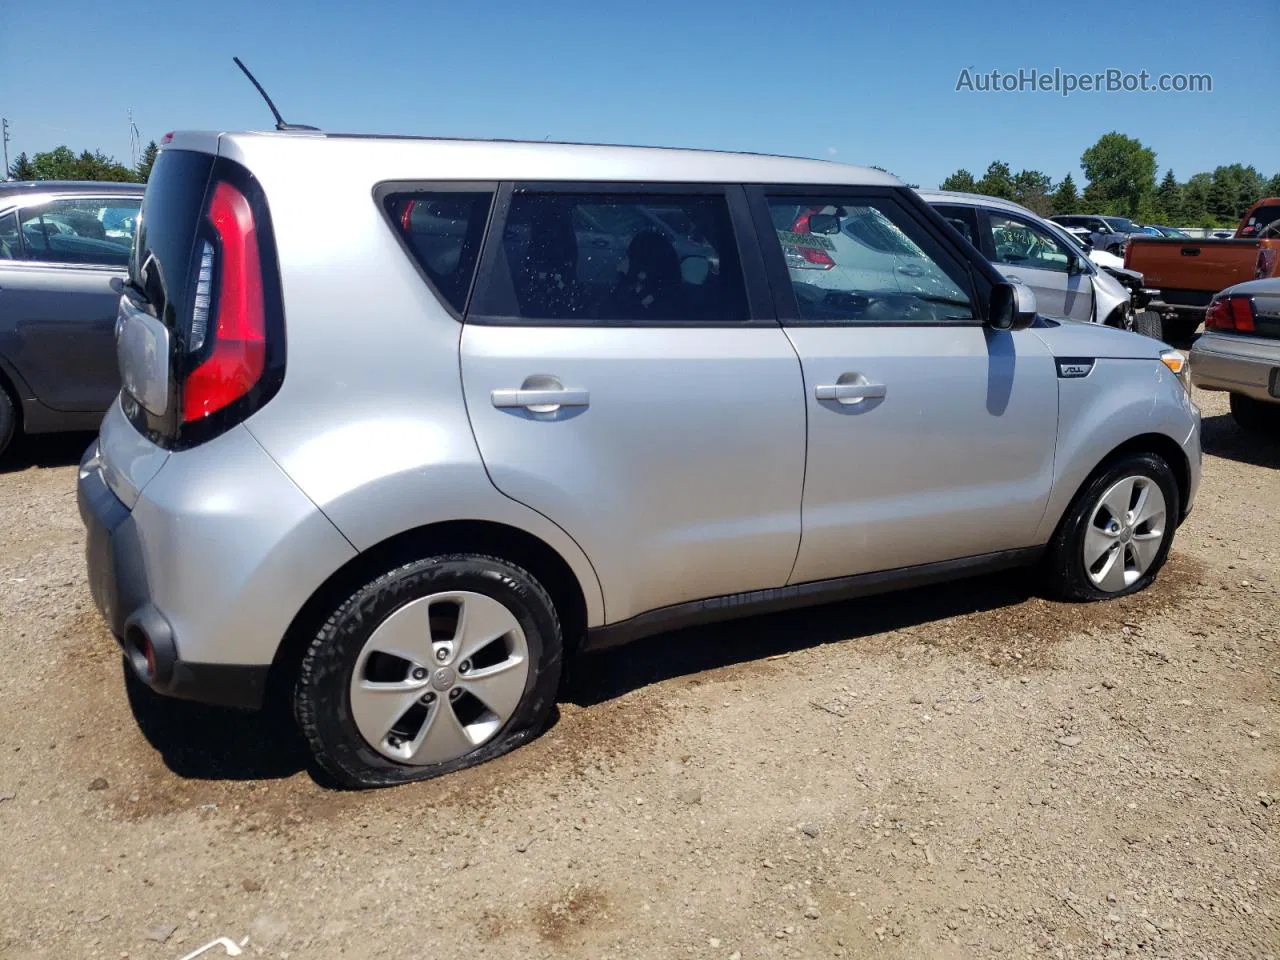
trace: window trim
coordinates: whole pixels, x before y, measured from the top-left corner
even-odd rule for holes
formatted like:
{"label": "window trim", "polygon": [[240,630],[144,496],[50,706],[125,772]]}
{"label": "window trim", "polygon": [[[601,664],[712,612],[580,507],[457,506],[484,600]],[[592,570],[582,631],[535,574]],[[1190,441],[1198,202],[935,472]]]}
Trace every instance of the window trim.
{"label": "window trim", "polygon": [[[985,326],[989,287],[998,282],[1007,282],[960,236],[947,226],[944,218],[909,188],[880,186],[828,185],[816,184],[751,184],[746,187],[757,236],[761,245],[780,323],[784,327],[852,328],[956,328]],[[973,318],[966,321],[906,321],[890,323],[857,320],[827,321],[808,320],[801,317],[791,278],[770,214],[768,201],[768,197],[834,197],[856,201],[887,200],[932,237],[964,270],[967,280],[967,290],[973,309]],[[984,266],[995,276],[989,276],[982,270]]]}
{"label": "window trim", "polygon": [[541,318],[535,319],[479,314],[473,311],[470,297],[464,323],[480,326],[535,328],[552,327],[599,329],[635,328],[710,330],[778,326],[770,287],[766,279],[764,261],[752,223],[745,193],[741,185],[709,182],[567,181],[505,181],[500,184],[475,277],[471,295],[491,283],[500,260],[498,248],[504,235],[512,197],[517,193],[544,193],[674,195],[698,195],[721,196],[725,200],[743,282],[747,317],[743,321],[688,322],[669,320],[602,320]]}
{"label": "window trim", "polygon": [[[144,197],[137,194],[54,194],[50,199],[37,203],[18,204],[0,211],[0,217],[12,213],[17,216],[19,227],[18,233],[19,241],[24,257],[20,260],[0,261],[10,265],[28,265],[44,269],[63,269],[105,271],[127,271],[133,246],[131,241],[125,264],[91,263],[36,259],[25,256],[29,250],[22,229],[22,211],[30,207],[40,207],[64,201],[136,201],[139,205],[139,215]],[[135,225],[134,241],[138,231]]]}
{"label": "window trim", "polygon": [[[462,323],[480,279],[488,237],[493,226],[502,184],[497,181],[447,181],[396,180],[379,182],[373,186],[372,196],[379,214],[406,258],[441,307],[457,322]],[[391,194],[414,193],[465,193],[469,192],[489,192],[491,196],[485,224],[481,237],[479,254],[463,302],[463,308],[460,312],[439,289],[419,261],[387,209],[386,199]]]}

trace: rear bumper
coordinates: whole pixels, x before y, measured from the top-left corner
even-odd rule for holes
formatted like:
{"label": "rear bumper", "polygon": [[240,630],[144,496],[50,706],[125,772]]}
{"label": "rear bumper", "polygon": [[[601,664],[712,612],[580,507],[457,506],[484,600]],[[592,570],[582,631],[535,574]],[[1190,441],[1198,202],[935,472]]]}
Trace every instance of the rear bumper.
{"label": "rear bumper", "polygon": [[1275,380],[1280,376],[1280,341],[1234,334],[1226,335],[1206,332],[1193,345],[1189,354],[1192,384],[1203,389],[1226,391],[1248,396],[1256,400],[1280,403],[1280,399],[1272,393],[1273,388],[1280,392]]}
{"label": "rear bumper", "polygon": [[132,514],[110,489],[103,477],[96,440],[81,460],[77,493],[79,510],[86,529],[86,557],[90,589],[95,602],[117,640],[133,673],[145,684],[163,695],[218,705],[254,709],[262,705],[269,665],[237,665],[183,661],[178,654],[177,640],[168,620],[151,601],[140,539]]}

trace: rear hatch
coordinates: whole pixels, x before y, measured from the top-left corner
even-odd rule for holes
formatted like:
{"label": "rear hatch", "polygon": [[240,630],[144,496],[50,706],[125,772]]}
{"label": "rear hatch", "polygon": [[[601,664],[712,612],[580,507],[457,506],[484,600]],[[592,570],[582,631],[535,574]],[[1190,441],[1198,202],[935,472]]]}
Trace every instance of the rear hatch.
{"label": "rear hatch", "polygon": [[[208,442],[247,418],[274,395],[284,378],[285,342],[278,266],[266,197],[253,175],[241,165],[215,155],[216,137],[180,135],[160,151],[149,179],[117,324],[117,351],[122,383],[119,411],[104,422],[101,445],[105,471],[115,493],[129,505],[164,462],[160,451],[177,451]],[[115,416],[128,421],[132,431],[114,423]]]}

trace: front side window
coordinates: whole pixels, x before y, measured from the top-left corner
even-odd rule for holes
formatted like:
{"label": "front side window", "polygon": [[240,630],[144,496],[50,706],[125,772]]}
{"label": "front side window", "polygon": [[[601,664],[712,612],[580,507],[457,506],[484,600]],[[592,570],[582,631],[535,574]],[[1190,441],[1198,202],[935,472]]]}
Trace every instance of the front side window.
{"label": "front side window", "polygon": [[974,317],[967,271],[932,236],[893,201],[885,199],[851,200],[838,197],[768,197],[771,220],[787,267],[801,321],[826,323],[946,323],[971,321]]}
{"label": "front side window", "polygon": [[990,213],[988,217],[994,248],[994,261],[1006,265],[1051,270],[1064,273],[1068,272],[1070,259],[1068,248],[1059,239],[1021,219]]}
{"label": "front side window", "polygon": [[21,255],[18,221],[16,213],[11,212],[0,216],[0,260],[20,259]]}
{"label": "front side window", "polygon": [[35,261],[122,267],[128,264],[142,199],[75,198],[58,200],[20,210],[18,218],[26,259]]}
{"label": "front side window", "polygon": [[975,229],[974,209],[961,206],[943,205],[934,205],[935,210],[974,247],[980,249],[980,244]]}
{"label": "front side window", "polygon": [[513,194],[493,269],[486,289],[479,291],[472,313],[503,320],[596,323],[718,324],[742,322],[748,319],[744,284],[726,200],[720,195],[573,193],[518,191]]}
{"label": "front side window", "polygon": [[391,194],[385,201],[388,215],[415,259],[439,294],[459,313],[463,312],[474,275],[493,196],[492,191],[479,190],[460,192],[420,192]]}

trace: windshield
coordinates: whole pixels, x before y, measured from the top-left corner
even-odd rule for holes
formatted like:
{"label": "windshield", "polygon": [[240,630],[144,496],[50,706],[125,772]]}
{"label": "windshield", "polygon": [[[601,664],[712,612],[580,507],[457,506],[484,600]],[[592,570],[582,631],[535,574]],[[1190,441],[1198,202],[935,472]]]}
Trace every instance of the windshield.
{"label": "windshield", "polygon": [[1122,233],[1135,233],[1142,232],[1142,228],[1126,218],[1116,217],[1105,217],[1104,220],[1115,232]]}

